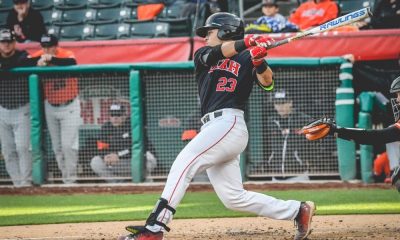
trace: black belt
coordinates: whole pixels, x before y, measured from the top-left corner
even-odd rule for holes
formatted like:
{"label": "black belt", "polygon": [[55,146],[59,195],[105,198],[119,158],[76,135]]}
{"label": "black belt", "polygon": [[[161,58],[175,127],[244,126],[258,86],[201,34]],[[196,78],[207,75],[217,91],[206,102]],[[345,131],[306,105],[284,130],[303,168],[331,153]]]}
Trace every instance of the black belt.
{"label": "black belt", "polygon": [[212,112],[205,115],[201,120],[203,124],[204,124],[210,121],[211,119],[210,115],[214,117],[212,119],[219,117],[223,115],[223,111],[214,111],[216,112]]}
{"label": "black belt", "polygon": [[69,100],[63,103],[55,104],[49,102],[50,104],[51,105],[55,107],[65,106],[70,104],[71,103],[75,100],[75,98],[70,100]]}

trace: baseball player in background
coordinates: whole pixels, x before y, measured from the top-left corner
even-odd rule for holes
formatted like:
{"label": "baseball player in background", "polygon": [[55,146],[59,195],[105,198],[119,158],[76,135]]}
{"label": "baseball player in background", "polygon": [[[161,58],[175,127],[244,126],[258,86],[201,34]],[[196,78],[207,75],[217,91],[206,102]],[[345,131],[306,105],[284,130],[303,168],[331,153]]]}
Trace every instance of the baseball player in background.
{"label": "baseball player in background", "polygon": [[[353,128],[346,128],[337,126],[333,120],[329,118],[323,118],[314,122],[320,121],[318,122],[329,126],[329,134],[333,135],[336,137],[348,140],[352,140],[360,144],[374,145],[375,144],[389,143],[393,142],[400,141],[400,77],[398,77],[391,83],[390,93],[396,95],[396,98],[391,98],[392,107],[395,120],[395,123],[386,128],[382,129],[374,130],[369,130]],[[399,165],[400,161],[399,158],[397,164],[393,164],[391,161],[390,167],[393,172],[391,179],[392,179],[392,184],[396,186],[397,189],[400,193],[400,172]],[[321,136],[325,137],[326,135]],[[316,133],[317,135],[320,133]]]}
{"label": "baseball player in background", "polygon": [[5,161],[6,169],[15,187],[27,186],[31,186],[32,176],[32,161],[30,149],[30,111],[28,87],[28,81],[23,77],[16,77],[11,75],[7,70],[11,68],[32,65],[28,60],[28,53],[24,50],[16,50],[16,39],[14,33],[8,29],[0,29],[0,134],[1,150]]}
{"label": "baseball player in background", "polygon": [[202,125],[201,130],[195,138],[188,143],[176,158],[170,170],[164,190],[144,226],[130,226],[126,228],[132,234],[118,238],[125,240],[135,239],[140,240],[161,240],[165,231],[170,230],[167,224],[171,221],[176,208],[182,199],[194,175],[205,170],[214,189],[220,199],[227,208],[235,210],[248,212],[273,219],[294,220],[297,225],[297,231],[295,239],[304,239],[309,235],[311,228],[311,220],[316,208],[313,202],[303,202],[292,200],[285,201],[262,194],[244,190],[239,165],[240,154],[245,150],[248,140],[248,132],[244,118],[245,107],[255,82],[262,88],[268,91],[273,89],[272,72],[264,58],[267,54],[266,47],[273,43],[271,38],[251,35],[244,38],[244,32],[243,21],[233,14],[222,12],[211,15],[206,21],[205,26],[196,29],[196,34],[205,39],[207,45],[196,51],[194,58],[196,80],[201,103]]}
{"label": "baseball player in background", "polygon": [[[46,121],[50,136],[58,167],[62,175],[62,181],[67,184],[72,184],[76,182],[77,176],[78,153],[79,139],[79,129],[82,124],[82,120],[80,116],[80,107],[78,79],[73,77],[66,78],[60,77],[56,77],[43,82],[44,88],[44,96],[45,100],[44,104]],[[58,38],[54,35],[45,34],[41,37],[40,42],[42,49],[32,54],[30,57],[39,67],[52,66],[68,66],[77,64],[74,54],[72,51],[59,47]]]}

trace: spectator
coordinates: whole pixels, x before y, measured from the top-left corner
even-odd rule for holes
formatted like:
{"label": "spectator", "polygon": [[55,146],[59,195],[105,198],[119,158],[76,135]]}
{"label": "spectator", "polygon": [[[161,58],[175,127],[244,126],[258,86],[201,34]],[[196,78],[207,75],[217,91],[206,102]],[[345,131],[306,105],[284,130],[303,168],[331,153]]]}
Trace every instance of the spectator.
{"label": "spectator", "polygon": [[11,10],[7,18],[7,27],[15,32],[17,41],[22,43],[23,42],[35,41],[39,42],[42,35],[46,33],[46,29],[44,23],[43,18],[39,11],[37,11],[30,6],[30,0],[13,0],[14,4],[14,9]]}
{"label": "spectator", "polygon": [[[77,175],[79,128],[82,123],[80,115],[80,102],[78,98],[78,80],[75,78],[61,79],[48,79],[44,81],[45,113],[47,125],[51,139],[53,150],[55,154],[57,163],[62,175],[63,182],[70,184],[75,183]],[[36,62],[38,66],[60,66],[75,65],[76,61],[73,52],[59,47],[57,37],[47,34],[42,36],[40,42],[42,49],[34,53],[30,56],[32,60]]]}
{"label": "spectator", "polygon": [[283,16],[279,12],[279,6],[276,0],[262,0],[262,10],[263,16],[257,19],[253,24],[249,24],[245,29],[246,33],[268,33],[272,32],[276,33],[281,32],[293,32],[298,31],[298,27],[290,22]]}
{"label": "spectator", "polygon": [[[110,120],[102,126],[100,135],[96,142],[98,152],[97,156],[93,157],[90,164],[93,171],[108,182],[113,183],[120,182],[116,178],[120,174],[127,174],[131,173],[131,154],[132,140],[130,119],[128,116],[124,106],[118,103],[114,103],[109,107]],[[146,176],[156,167],[157,160],[154,154],[149,150],[146,153]],[[148,149],[152,149],[150,145]]]}
{"label": "spectator", "polygon": [[28,83],[25,78],[16,78],[6,71],[11,68],[25,66],[29,66],[27,55],[26,51],[16,50],[16,42],[14,33],[8,29],[0,29],[0,120],[0,134],[1,150],[5,161],[6,169],[15,187],[27,186],[31,186],[32,160],[30,150],[30,111],[29,102]]}
{"label": "spectator", "polygon": [[338,16],[338,7],[337,3],[331,0],[309,0],[303,3],[296,9],[294,13],[291,14],[289,21],[297,25],[302,30],[308,29],[308,28],[317,26],[335,18]]}
{"label": "spectator", "polygon": [[[293,106],[293,101],[286,90],[280,89],[282,90],[276,90],[273,94],[273,102],[276,112],[268,122],[267,128],[270,133],[267,142],[268,149],[267,160],[268,168],[275,172],[281,172],[282,175],[297,175],[299,170],[305,174],[309,169],[306,153],[310,153],[305,146],[310,146],[310,144],[307,145],[305,141],[297,132],[302,126],[310,121],[311,117],[297,110]],[[309,180],[308,176],[306,175],[301,180]]]}

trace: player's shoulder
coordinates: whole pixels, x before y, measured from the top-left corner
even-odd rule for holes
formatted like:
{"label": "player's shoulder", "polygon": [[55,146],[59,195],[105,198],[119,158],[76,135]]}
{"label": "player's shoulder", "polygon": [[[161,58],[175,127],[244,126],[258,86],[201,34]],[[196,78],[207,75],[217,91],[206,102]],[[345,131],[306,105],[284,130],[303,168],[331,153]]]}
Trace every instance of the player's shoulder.
{"label": "player's shoulder", "polygon": [[212,47],[208,46],[203,46],[196,50],[194,55],[197,56],[201,54],[203,54],[207,52],[211,51]]}
{"label": "player's shoulder", "polygon": [[61,48],[56,49],[58,50],[57,53],[57,57],[64,58],[75,58],[73,51],[67,49]]}

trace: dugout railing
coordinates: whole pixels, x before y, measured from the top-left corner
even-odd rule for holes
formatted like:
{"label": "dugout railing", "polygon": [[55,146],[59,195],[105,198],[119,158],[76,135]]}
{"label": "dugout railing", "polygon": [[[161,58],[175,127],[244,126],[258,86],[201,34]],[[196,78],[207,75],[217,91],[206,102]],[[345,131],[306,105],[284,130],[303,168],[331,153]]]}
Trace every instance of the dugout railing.
{"label": "dugout railing", "polygon": [[[166,178],[169,169],[176,156],[186,143],[180,139],[182,132],[193,124],[193,118],[198,120],[199,104],[193,70],[193,62],[182,62],[180,63],[155,63],[108,65],[87,65],[64,67],[26,68],[12,69],[15,77],[25,76],[29,84],[29,94],[31,113],[31,135],[31,139],[33,162],[33,176],[35,184],[61,182],[61,175],[56,163],[45,121],[43,107],[43,82],[55,79],[77,78],[79,83],[79,97],[81,109],[82,124],[79,130],[79,158],[77,168],[79,182],[108,180],[93,173],[89,162],[95,153],[93,142],[99,132],[102,124],[108,120],[107,109],[113,101],[123,102],[128,107],[131,124],[132,146],[132,155],[130,168],[116,171],[113,180],[140,182],[147,180],[162,180]],[[255,86],[247,108],[247,119],[250,136],[248,147],[242,155],[242,171],[245,178],[286,177],[301,175],[305,173],[309,176],[339,176],[337,144],[333,138],[313,143],[307,142],[302,138],[296,138],[295,143],[305,153],[301,164],[287,160],[270,159],[273,144],[279,145],[282,139],[273,134],[267,126],[273,119],[272,94],[264,91]],[[339,76],[341,72],[340,65],[346,62],[341,58],[331,58],[269,59],[269,63],[274,72],[275,86],[277,90],[283,89],[289,92],[297,110],[302,112],[313,118],[324,116],[335,116],[336,91],[341,84]],[[148,151],[153,152],[158,164],[149,171],[145,156]],[[0,182],[10,181],[2,160],[0,166]],[[14,97],[19,97],[20,93],[16,92]]]}

